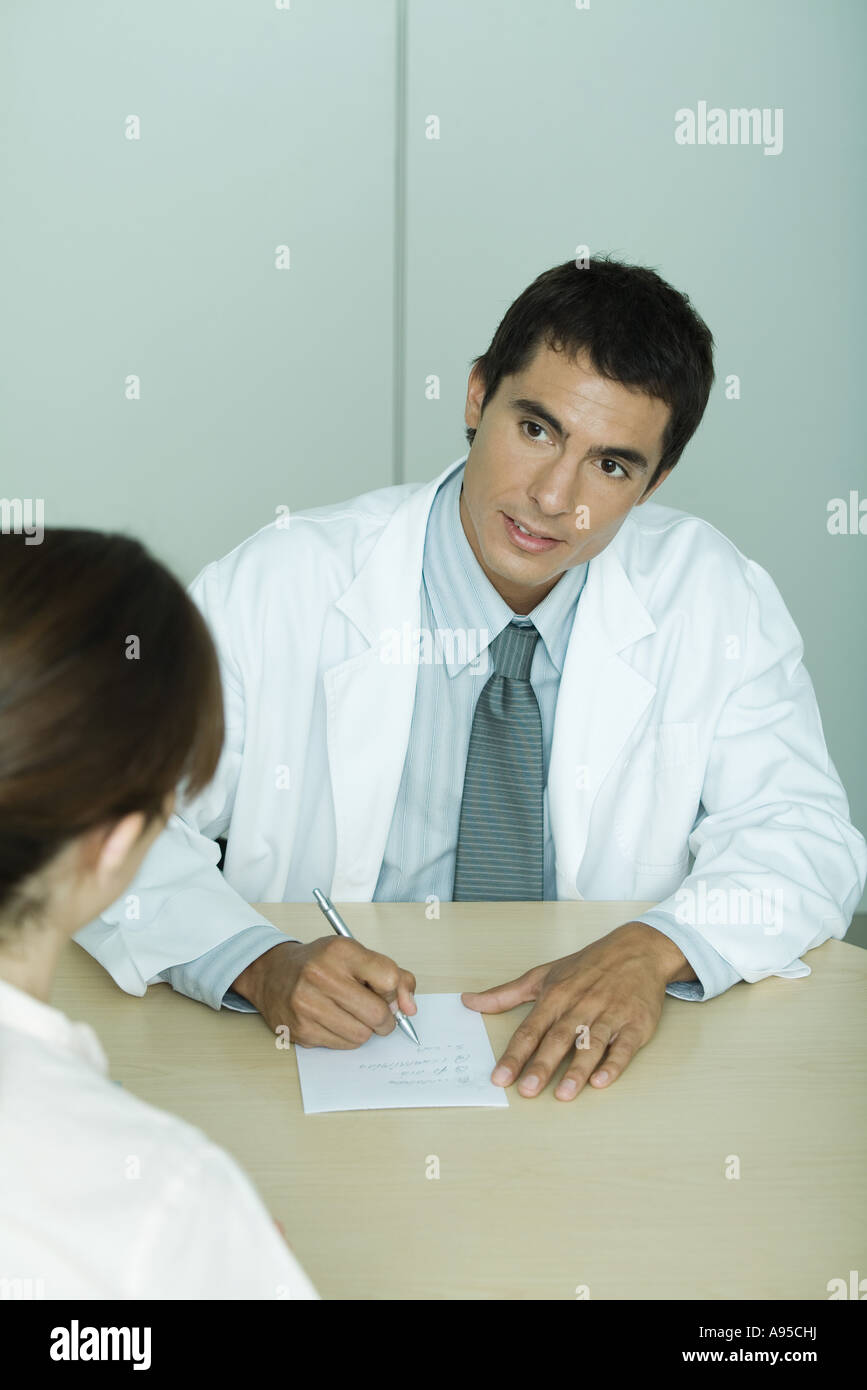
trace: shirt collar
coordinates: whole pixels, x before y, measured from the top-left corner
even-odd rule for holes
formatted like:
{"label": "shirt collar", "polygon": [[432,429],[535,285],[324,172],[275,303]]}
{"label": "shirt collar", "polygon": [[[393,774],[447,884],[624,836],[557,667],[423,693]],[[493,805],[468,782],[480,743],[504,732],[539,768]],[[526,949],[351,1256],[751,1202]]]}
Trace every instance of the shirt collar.
{"label": "shirt collar", "polygon": [[534,624],[556,669],[561,674],[578,600],[586,578],[587,562],[567,569],[549,593],[529,615],[516,615],[493,587],[478,562],[463,529],[459,504],[464,472],[463,467],[448,477],[437,491],[430,512],[424,546],[423,578],[437,627],[451,632],[466,633],[466,643],[451,642],[445,664],[450,676],[457,674],[477,654],[483,651],[511,621]]}
{"label": "shirt collar", "polygon": [[104,1074],[109,1071],[106,1055],[94,1031],[86,1023],[75,1023],[59,1010],[0,978],[0,1026],[7,1027],[45,1042],[54,1048],[72,1053]]}

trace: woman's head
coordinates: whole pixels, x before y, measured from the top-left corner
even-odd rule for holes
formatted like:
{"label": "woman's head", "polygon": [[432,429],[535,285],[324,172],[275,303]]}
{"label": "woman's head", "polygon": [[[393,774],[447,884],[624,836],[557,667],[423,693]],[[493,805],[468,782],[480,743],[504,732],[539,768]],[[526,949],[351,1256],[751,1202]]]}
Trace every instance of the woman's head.
{"label": "woman's head", "polygon": [[200,791],[214,775],[224,734],[219,666],[204,620],[177,580],[138,543],[127,537],[84,530],[48,528],[40,545],[28,545],[22,535],[0,536],[0,939],[44,918],[61,894],[81,888],[82,925],[119,896],[162,826],[177,786],[187,795]]}

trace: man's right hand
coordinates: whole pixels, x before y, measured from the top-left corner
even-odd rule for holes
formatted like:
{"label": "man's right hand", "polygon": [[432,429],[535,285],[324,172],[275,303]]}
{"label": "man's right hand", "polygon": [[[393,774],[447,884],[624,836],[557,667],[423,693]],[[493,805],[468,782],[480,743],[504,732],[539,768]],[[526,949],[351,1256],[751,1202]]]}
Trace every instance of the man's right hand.
{"label": "man's right hand", "polygon": [[252,962],[236,979],[231,987],[259,1010],[272,1032],[288,1025],[290,1041],[302,1046],[323,1046],[336,1049],[353,1049],[364,1043],[374,1032],[384,1036],[395,1028],[394,1006],[410,1016],[417,1011],[414,996],[416,978],[386,956],[369,950],[354,940],[330,935],[306,944],[288,941],[272,948]]}

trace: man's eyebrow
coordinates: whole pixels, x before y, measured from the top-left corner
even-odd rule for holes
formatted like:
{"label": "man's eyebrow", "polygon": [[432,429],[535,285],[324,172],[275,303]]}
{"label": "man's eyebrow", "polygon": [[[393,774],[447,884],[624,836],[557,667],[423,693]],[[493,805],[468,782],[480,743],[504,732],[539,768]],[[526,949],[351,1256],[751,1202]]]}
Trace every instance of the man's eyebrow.
{"label": "man's eyebrow", "polygon": [[[646,472],[650,466],[648,460],[641,452],[627,446],[602,444],[591,446],[587,452],[589,457],[612,457],[621,459]],[[569,437],[559,420],[539,402],[528,398],[514,398],[509,401],[510,409],[535,416],[542,420],[561,438],[565,440]]]}

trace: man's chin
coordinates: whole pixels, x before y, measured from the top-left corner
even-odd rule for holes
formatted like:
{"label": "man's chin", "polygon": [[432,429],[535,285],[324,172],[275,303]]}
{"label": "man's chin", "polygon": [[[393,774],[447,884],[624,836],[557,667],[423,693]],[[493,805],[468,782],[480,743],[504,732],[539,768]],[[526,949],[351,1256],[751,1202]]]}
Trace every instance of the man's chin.
{"label": "man's chin", "polygon": [[504,555],[498,551],[489,558],[485,559],[490,571],[498,578],[512,585],[525,588],[529,594],[538,589],[540,585],[553,582],[564,572],[560,569],[554,569],[541,563],[543,557]]}

